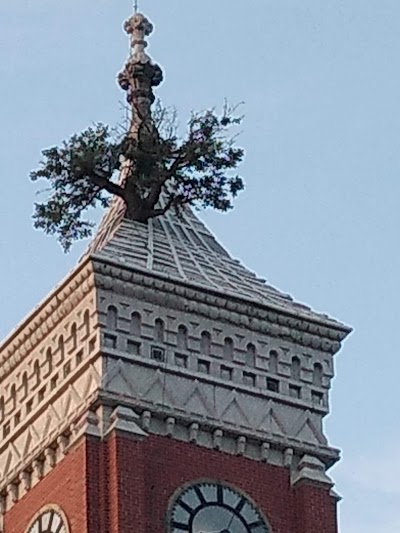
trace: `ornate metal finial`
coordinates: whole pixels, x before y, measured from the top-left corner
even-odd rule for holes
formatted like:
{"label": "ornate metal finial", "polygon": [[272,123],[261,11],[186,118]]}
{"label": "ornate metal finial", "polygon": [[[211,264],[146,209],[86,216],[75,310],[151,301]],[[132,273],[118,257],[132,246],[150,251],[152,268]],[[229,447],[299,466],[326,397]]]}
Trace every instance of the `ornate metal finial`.
{"label": "ornate metal finial", "polygon": [[138,0],[135,0],[134,3],[134,13],[136,14],[138,11]]}
{"label": "ornate metal finial", "polygon": [[132,105],[132,120],[131,133],[137,133],[143,123],[147,123],[150,127],[151,115],[151,106],[155,99],[153,88],[161,83],[163,77],[161,69],[158,65],[153,63],[150,57],[146,52],[147,43],[145,38],[153,32],[153,26],[142,13],[136,13],[124,23],[124,28],[131,39],[131,54],[123,70],[119,75],[118,80],[122,89],[127,91],[127,97],[128,103]]}

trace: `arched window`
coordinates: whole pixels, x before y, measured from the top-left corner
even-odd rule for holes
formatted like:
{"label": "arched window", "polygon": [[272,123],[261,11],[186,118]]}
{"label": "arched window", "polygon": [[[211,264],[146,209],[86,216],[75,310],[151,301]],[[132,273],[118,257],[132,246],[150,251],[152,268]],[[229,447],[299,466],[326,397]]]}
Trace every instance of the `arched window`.
{"label": "arched window", "polygon": [[133,312],[131,316],[130,327],[130,331],[131,335],[133,335],[139,337],[141,336],[141,315],[137,312]]}
{"label": "arched window", "polygon": [[322,366],[319,362],[314,364],[313,373],[313,385],[318,387],[322,387],[323,370]]}
{"label": "arched window", "polygon": [[63,361],[65,356],[65,345],[63,336],[61,335],[58,340],[58,348],[60,361]]}
{"label": "arched window", "polygon": [[35,387],[38,386],[39,386],[40,382],[41,374],[39,361],[37,359],[34,363],[34,371],[35,383]]}
{"label": "arched window", "polygon": [[11,408],[13,411],[16,407],[17,396],[16,392],[16,388],[15,384],[13,384],[10,391],[11,404]]}
{"label": "arched window", "polygon": [[73,323],[71,327],[71,346],[73,350],[76,349],[77,345],[77,327],[76,323]]}
{"label": "arched window", "polygon": [[46,352],[46,361],[48,369],[48,370],[49,375],[52,371],[53,369],[53,360],[52,351],[50,347],[49,347]]}
{"label": "arched window", "polygon": [[116,307],[114,306],[109,306],[107,312],[106,323],[106,327],[109,329],[116,330],[117,328],[118,315],[118,311]]}
{"label": "arched window", "polygon": [[164,342],[165,330],[164,323],[162,319],[157,318],[155,321],[154,341],[159,342]]}
{"label": "arched window", "polygon": [[226,337],[224,341],[223,354],[224,359],[231,361],[233,360],[234,345],[233,341],[230,337]]}
{"label": "arched window", "polygon": [[22,376],[22,390],[23,398],[25,398],[28,394],[28,377],[27,372],[24,372]]}
{"label": "arched window", "polygon": [[83,323],[84,321],[84,326],[85,336],[88,336],[90,333],[90,315],[89,310],[86,310],[84,314]]}
{"label": "arched window", "polygon": [[300,380],[301,362],[299,358],[300,357],[295,356],[292,358],[291,367],[291,378],[295,380]]}
{"label": "arched window", "polygon": [[188,350],[188,331],[186,327],[187,326],[181,325],[178,328],[177,341],[177,345],[178,349],[183,350]]}
{"label": "arched window", "polygon": [[275,350],[271,350],[269,353],[269,372],[275,374],[278,372],[278,367],[279,359],[278,352]]}
{"label": "arched window", "polygon": [[252,367],[256,366],[255,365],[256,353],[256,349],[254,344],[250,343],[247,345],[246,354],[246,365]]}
{"label": "arched window", "polygon": [[4,419],[5,415],[5,403],[4,396],[1,396],[0,399],[0,421],[1,423]]}
{"label": "arched window", "polygon": [[202,355],[209,356],[211,355],[211,336],[209,332],[204,330],[201,334],[200,345],[200,350]]}

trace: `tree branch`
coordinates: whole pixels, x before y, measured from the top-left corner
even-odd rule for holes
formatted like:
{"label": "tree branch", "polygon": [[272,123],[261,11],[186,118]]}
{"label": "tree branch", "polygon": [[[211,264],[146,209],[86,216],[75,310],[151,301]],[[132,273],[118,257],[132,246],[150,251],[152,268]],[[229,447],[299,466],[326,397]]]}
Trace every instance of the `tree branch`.
{"label": "tree branch", "polygon": [[111,194],[116,195],[125,200],[125,189],[119,185],[110,181],[110,180],[104,177],[97,174],[92,174],[87,177],[100,189],[104,189]]}

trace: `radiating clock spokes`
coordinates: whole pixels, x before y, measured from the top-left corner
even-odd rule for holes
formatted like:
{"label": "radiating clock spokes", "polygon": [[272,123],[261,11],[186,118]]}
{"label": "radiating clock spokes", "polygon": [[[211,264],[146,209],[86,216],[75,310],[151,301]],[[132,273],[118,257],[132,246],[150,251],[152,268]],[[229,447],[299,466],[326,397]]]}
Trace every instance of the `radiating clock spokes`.
{"label": "radiating clock spokes", "polygon": [[169,526],[170,533],[270,533],[269,528],[257,507],[245,496],[240,492],[228,486],[218,483],[204,482],[194,484],[184,489],[178,496],[173,504]]}

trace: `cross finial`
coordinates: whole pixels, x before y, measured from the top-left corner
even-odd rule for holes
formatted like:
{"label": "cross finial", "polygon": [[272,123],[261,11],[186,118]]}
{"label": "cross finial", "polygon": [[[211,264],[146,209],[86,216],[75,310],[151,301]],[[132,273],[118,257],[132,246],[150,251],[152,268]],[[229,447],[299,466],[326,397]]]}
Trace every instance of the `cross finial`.
{"label": "cross finial", "polygon": [[134,12],[137,13],[138,11],[138,0],[134,0]]}

